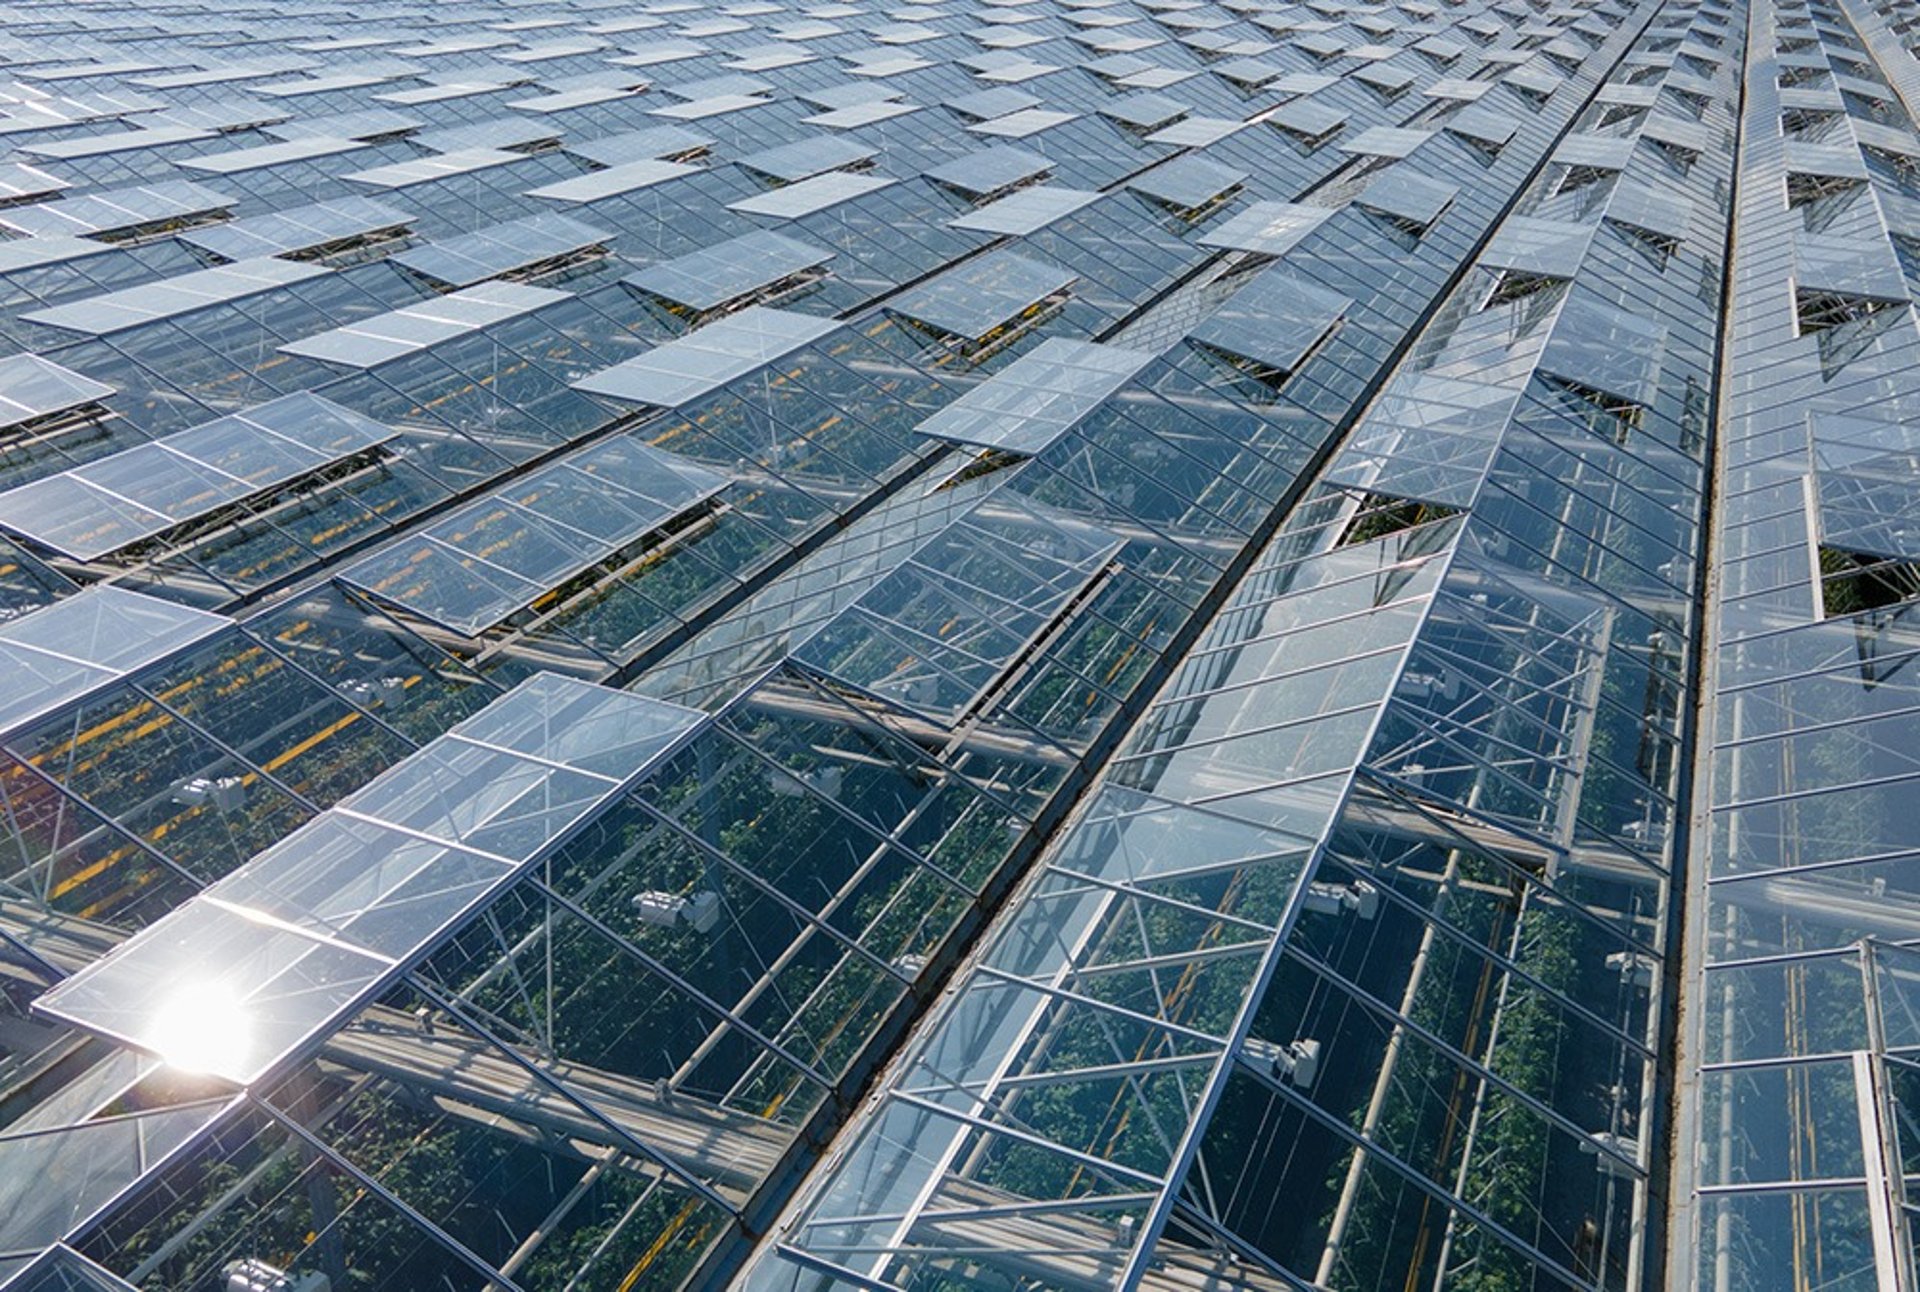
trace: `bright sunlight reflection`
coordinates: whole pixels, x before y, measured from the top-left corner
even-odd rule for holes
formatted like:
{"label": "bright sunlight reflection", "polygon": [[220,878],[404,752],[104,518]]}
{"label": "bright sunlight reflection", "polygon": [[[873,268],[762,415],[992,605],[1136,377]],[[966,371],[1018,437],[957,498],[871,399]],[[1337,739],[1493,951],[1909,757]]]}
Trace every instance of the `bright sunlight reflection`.
{"label": "bright sunlight reflection", "polygon": [[217,1074],[234,1070],[244,1059],[249,1043],[246,1014],[240,998],[228,986],[213,981],[185,984],[164,1002],[154,1019],[150,1034],[154,1048],[169,1065],[187,1072]]}

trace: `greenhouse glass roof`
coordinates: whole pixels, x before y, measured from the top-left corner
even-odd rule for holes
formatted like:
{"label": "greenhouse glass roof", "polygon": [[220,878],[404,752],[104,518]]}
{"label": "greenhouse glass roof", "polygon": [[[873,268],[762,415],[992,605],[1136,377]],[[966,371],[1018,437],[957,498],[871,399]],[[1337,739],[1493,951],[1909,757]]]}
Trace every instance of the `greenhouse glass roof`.
{"label": "greenhouse glass roof", "polygon": [[1920,1220],[1920,833],[1914,663],[1920,644],[1920,87],[1912,0],[731,0],[0,2],[0,1290],[184,1292],[1379,1292],[1910,1289]]}

